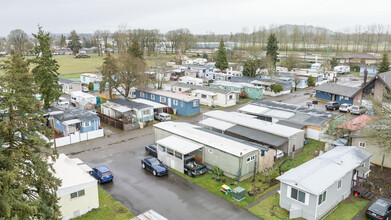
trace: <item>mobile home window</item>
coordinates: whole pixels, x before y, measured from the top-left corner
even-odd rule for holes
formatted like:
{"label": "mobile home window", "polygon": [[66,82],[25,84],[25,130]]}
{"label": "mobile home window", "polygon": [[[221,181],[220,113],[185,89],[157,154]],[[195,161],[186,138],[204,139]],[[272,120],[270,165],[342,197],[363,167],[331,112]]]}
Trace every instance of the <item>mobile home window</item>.
{"label": "mobile home window", "polygon": [[166,100],[166,97],[160,97],[160,102],[164,102],[165,104]]}
{"label": "mobile home window", "polygon": [[298,190],[294,188],[291,188],[291,198],[301,202],[304,203],[305,203],[305,192]]}
{"label": "mobile home window", "polygon": [[70,198],[73,199],[77,197],[77,192],[72,193],[70,194]]}
{"label": "mobile home window", "polygon": [[196,101],[193,101],[193,107],[197,107],[199,104],[198,105],[198,100],[194,100]]}
{"label": "mobile home window", "polygon": [[160,145],[159,146],[159,150],[163,152],[165,152],[165,147]]}
{"label": "mobile home window", "polygon": [[172,149],[167,148],[167,153],[171,155],[174,155],[174,153]]}
{"label": "mobile home window", "polygon": [[178,152],[175,152],[175,157],[176,157],[180,159],[182,159],[182,154]]}
{"label": "mobile home window", "polygon": [[364,148],[366,147],[366,143],[364,142],[359,142],[359,147]]}
{"label": "mobile home window", "polygon": [[339,190],[342,186],[342,180],[339,180],[338,183],[338,188]]}
{"label": "mobile home window", "polygon": [[143,116],[149,115],[149,110],[143,110],[142,112]]}
{"label": "mobile home window", "polygon": [[249,88],[248,91],[250,93],[252,93],[252,88]]}
{"label": "mobile home window", "polygon": [[204,93],[203,95],[202,93],[201,98],[206,98],[207,97]]}
{"label": "mobile home window", "polygon": [[144,92],[140,92],[140,97],[144,98]]}
{"label": "mobile home window", "polygon": [[70,198],[72,199],[86,195],[85,194],[85,190],[84,189],[76,192],[74,192],[70,194]]}
{"label": "mobile home window", "polygon": [[83,122],[83,127],[89,127],[90,126],[90,122]]}
{"label": "mobile home window", "polygon": [[178,105],[178,100],[175,100],[174,98],[173,103],[174,105]]}
{"label": "mobile home window", "polygon": [[229,99],[232,99],[234,97],[231,95],[229,95]]}
{"label": "mobile home window", "polygon": [[151,94],[151,100],[155,100],[155,95],[153,94]]}
{"label": "mobile home window", "polygon": [[318,205],[321,205],[324,201],[325,203],[326,197],[326,191],[324,192],[320,195],[319,196]]}

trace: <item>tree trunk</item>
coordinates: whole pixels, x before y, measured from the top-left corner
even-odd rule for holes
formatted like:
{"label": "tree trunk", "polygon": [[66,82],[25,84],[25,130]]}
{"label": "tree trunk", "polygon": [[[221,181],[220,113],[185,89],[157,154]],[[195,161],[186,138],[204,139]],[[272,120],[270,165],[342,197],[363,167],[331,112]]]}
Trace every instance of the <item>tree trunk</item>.
{"label": "tree trunk", "polygon": [[383,171],[384,162],[385,158],[385,154],[383,153],[381,165],[381,171]]}

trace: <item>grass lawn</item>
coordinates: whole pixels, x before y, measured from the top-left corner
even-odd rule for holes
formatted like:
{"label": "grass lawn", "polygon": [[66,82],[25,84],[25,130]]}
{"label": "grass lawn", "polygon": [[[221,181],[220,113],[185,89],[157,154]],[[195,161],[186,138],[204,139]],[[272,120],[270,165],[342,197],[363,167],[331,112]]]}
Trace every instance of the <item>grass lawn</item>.
{"label": "grass lawn", "polygon": [[[279,195],[280,194],[276,193],[262,201],[249,209],[250,212],[259,217],[265,219],[270,220],[289,219],[289,213],[287,210],[283,209],[278,206],[279,202]],[[273,210],[273,213],[270,211]],[[278,217],[275,216],[277,215]]]}
{"label": "grass lawn", "polygon": [[78,220],[90,220],[101,219],[122,220],[127,220],[135,216],[122,204],[118,201],[117,201],[106,192],[98,186],[99,198],[99,208],[95,209],[80,217],[76,218]]}
{"label": "grass lawn", "polygon": [[239,101],[239,103],[248,103],[254,100],[255,99],[248,99],[250,98],[244,99],[240,98]]}
{"label": "grass lawn", "polygon": [[[103,64],[103,57],[96,54],[90,54],[91,58],[81,58],[77,59],[72,55],[61,55],[53,56],[57,61],[60,67],[58,72],[62,75],[68,74],[81,73],[92,72],[97,71],[99,67]],[[78,77],[74,77],[72,78],[76,78]]]}
{"label": "grass lawn", "polygon": [[59,77],[67,79],[80,79],[80,75],[84,73],[75,73],[73,74],[60,74]]}
{"label": "grass lawn", "polygon": [[336,219],[343,220],[349,220],[351,219],[371,201],[367,200],[361,198],[355,197],[351,195],[346,199],[340,203],[336,209],[329,215],[324,219],[327,220],[332,220]]}
{"label": "grass lawn", "polygon": [[[224,184],[225,184],[229,186],[233,189],[238,186],[232,185],[229,185],[235,181],[227,177],[225,183],[221,182],[222,181],[218,182],[214,179],[212,179],[213,174],[208,172],[200,176],[192,177],[190,177],[171,168],[169,168],[171,172],[174,172],[184,178],[217,195],[241,207],[244,207],[263,195],[272,190],[279,187],[279,184],[273,186],[273,187],[269,188],[262,193],[256,196],[251,197],[247,195],[247,189],[246,192],[246,198],[239,202],[233,199],[231,194],[225,195],[224,193],[220,192],[220,187]],[[251,182],[251,178],[246,180],[239,183],[238,185],[246,189],[250,186]],[[266,188],[266,184],[262,184]]]}

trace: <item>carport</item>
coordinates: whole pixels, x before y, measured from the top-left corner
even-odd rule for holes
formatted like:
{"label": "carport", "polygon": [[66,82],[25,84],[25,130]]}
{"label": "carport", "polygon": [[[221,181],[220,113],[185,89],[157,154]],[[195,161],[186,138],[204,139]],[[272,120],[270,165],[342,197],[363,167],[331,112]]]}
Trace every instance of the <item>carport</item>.
{"label": "carport", "polygon": [[167,137],[156,142],[158,146],[157,149],[158,153],[158,157],[163,163],[172,168],[184,174],[184,156],[201,149],[201,158],[203,158],[203,145],[174,135],[170,135],[172,136]]}

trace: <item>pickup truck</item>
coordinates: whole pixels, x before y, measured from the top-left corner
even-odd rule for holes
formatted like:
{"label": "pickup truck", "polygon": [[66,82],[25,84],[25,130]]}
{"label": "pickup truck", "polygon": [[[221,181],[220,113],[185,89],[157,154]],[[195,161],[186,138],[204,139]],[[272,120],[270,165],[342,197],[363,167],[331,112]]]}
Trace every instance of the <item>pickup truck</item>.
{"label": "pickup truck", "polygon": [[185,174],[187,171],[188,176],[193,177],[191,176],[201,175],[207,171],[207,167],[203,164],[196,161],[194,156],[190,155],[188,155],[184,157],[184,170]]}

